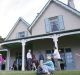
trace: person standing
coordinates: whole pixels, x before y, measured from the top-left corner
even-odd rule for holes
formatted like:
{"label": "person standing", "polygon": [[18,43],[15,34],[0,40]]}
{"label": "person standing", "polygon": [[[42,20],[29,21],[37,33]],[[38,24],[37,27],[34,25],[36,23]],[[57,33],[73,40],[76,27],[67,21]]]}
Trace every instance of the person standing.
{"label": "person standing", "polygon": [[0,54],[0,70],[2,70],[2,65],[3,61],[2,54]]}
{"label": "person standing", "polygon": [[32,69],[35,70],[36,70],[36,60],[37,62],[35,54],[33,52],[32,57]]}
{"label": "person standing", "polygon": [[54,62],[55,66],[55,69],[58,71],[62,70],[61,69],[60,64],[60,60],[61,58],[58,50],[55,46],[54,48],[54,52],[53,55],[52,53]]}
{"label": "person standing", "polygon": [[31,70],[32,62],[32,56],[30,48],[27,53],[27,65],[28,63],[27,67],[28,65],[28,70]]}
{"label": "person standing", "polygon": [[39,57],[39,61],[40,65],[43,65],[44,57],[42,53],[43,52],[40,52]]}
{"label": "person standing", "polygon": [[22,59],[23,58],[19,57],[18,62],[18,70],[21,70],[22,66]]}

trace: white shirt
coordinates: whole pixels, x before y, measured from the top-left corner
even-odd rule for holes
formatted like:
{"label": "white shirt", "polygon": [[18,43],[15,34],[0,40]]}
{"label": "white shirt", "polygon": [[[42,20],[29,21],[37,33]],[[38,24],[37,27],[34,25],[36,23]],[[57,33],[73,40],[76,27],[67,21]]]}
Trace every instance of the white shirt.
{"label": "white shirt", "polygon": [[57,49],[55,49],[53,55],[54,59],[61,59],[59,52]]}
{"label": "white shirt", "polygon": [[27,53],[27,58],[31,58],[32,60],[32,56],[30,52]]}

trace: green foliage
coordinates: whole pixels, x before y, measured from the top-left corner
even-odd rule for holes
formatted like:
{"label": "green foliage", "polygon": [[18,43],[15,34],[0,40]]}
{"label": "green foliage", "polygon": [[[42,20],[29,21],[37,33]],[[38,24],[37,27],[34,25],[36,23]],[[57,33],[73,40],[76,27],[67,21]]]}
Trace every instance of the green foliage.
{"label": "green foliage", "polygon": [[0,43],[4,41],[4,37],[3,39],[1,35],[0,37]]}

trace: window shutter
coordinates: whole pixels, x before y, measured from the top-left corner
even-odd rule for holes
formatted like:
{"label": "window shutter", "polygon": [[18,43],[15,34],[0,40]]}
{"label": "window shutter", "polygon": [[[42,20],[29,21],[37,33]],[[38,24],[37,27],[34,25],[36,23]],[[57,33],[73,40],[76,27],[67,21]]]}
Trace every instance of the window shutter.
{"label": "window shutter", "polygon": [[16,36],[16,38],[19,38],[19,33],[17,31]]}
{"label": "window shutter", "polygon": [[64,25],[63,16],[58,16],[58,22],[59,30],[64,30]]}
{"label": "window shutter", "polygon": [[25,37],[29,36],[28,35],[28,31],[25,31]]}
{"label": "window shutter", "polygon": [[45,19],[45,25],[46,31],[48,34],[51,30],[51,27],[50,22],[48,18]]}

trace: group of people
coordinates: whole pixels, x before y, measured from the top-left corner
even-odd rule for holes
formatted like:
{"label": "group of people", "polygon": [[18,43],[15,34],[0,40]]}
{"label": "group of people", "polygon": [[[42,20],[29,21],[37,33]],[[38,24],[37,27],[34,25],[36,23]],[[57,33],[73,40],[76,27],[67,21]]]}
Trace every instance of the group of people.
{"label": "group of people", "polygon": [[12,64],[11,70],[21,70],[22,66],[22,58],[21,57],[17,57],[15,61],[14,59],[13,66]]}
{"label": "group of people", "polygon": [[[46,62],[44,62],[44,60],[45,59],[44,56],[42,52],[39,52],[38,59],[37,60],[35,54],[31,52],[31,50],[29,49],[26,55],[26,64],[25,65],[27,66],[25,68],[30,71],[30,70],[38,70],[38,68],[42,68],[43,72],[46,72],[47,74],[50,74],[50,72],[54,71],[54,70],[58,70],[58,71],[61,70],[61,67],[60,67],[60,59],[61,59],[58,49],[55,46],[53,50],[53,53],[51,54],[51,56],[48,56],[46,57],[47,58]],[[18,66],[20,71],[21,69],[22,62],[21,62],[22,60],[18,63],[19,64]],[[13,65],[15,67],[15,61]],[[19,58],[19,60],[21,59]],[[20,65],[21,64],[21,65]]]}
{"label": "group of people", "polygon": [[[36,59],[36,57],[34,53],[31,53],[31,50],[29,49],[26,56],[27,57],[27,61],[26,61],[26,68],[27,70],[32,70],[33,69],[33,70],[36,70],[39,64],[39,62],[40,60],[43,61],[44,60],[44,56],[40,53],[40,55],[39,55],[39,60]],[[41,59],[42,59],[42,60]]]}
{"label": "group of people", "polygon": [[45,73],[47,73],[47,75],[51,75],[49,74],[55,71],[54,70],[60,71],[61,69],[60,64],[60,60],[61,58],[58,50],[55,46],[54,48],[54,52],[50,55],[52,56],[47,56],[47,61],[39,66],[39,69],[42,68],[42,72]]}
{"label": "group of people", "polygon": [[[47,58],[46,56],[47,60],[48,61],[44,62],[44,57],[42,53],[40,51],[39,58],[39,62],[37,63],[39,63],[37,67],[36,66],[36,59],[35,55],[33,55],[32,56],[31,51],[30,49],[27,53],[27,63],[28,65],[27,66],[28,70],[31,70],[33,67],[35,70],[39,68],[38,67],[40,68],[41,67],[44,73],[45,71],[47,74],[51,74],[49,73],[55,70],[59,70],[57,71],[61,70],[60,63],[60,59],[61,59],[58,49],[55,47],[54,46],[53,53],[52,52],[51,56],[47,56]],[[32,68],[31,66],[32,64]]]}
{"label": "group of people", "polygon": [[[49,75],[50,71],[59,70],[61,70],[60,63],[60,59],[61,59],[58,49],[55,47],[54,46],[53,53],[52,52],[51,56],[47,56],[47,58],[46,56],[47,60],[45,63],[44,60],[45,59],[43,53],[41,52],[39,52],[39,56],[37,60],[35,54],[31,53],[31,50],[29,49],[26,55],[26,69],[29,70],[37,70],[39,66],[40,67],[44,70],[43,71],[48,73]],[[22,64],[22,58],[20,57],[15,60],[17,61],[14,61],[13,66],[16,71],[18,66],[18,70],[21,70]],[[0,54],[0,70],[1,70],[4,63],[4,59],[2,54]]]}

